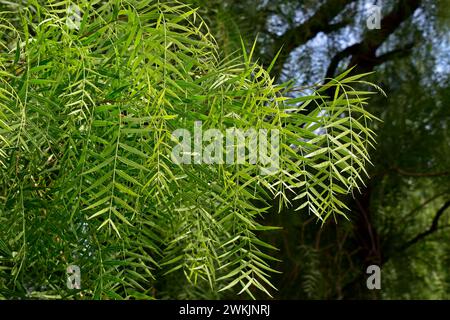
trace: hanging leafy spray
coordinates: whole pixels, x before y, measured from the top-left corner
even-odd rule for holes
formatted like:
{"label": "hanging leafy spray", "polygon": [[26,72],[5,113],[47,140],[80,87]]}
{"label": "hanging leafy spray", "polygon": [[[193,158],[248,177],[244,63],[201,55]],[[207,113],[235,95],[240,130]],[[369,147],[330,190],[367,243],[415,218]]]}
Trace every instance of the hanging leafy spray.
{"label": "hanging leafy spray", "polygon": [[[69,1],[50,0],[18,5],[0,14],[0,286],[0,296],[73,297],[102,298],[204,297],[205,292],[216,294],[230,290],[252,296],[255,288],[270,294],[274,288],[270,281],[272,246],[259,239],[258,233],[276,229],[256,222],[258,217],[264,216],[276,198],[279,207],[295,205],[298,210],[304,209],[321,221],[344,214],[346,208],[341,198],[363,183],[364,167],[369,161],[368,148],[375,141],[367,123],[375,118],[364,109],[369,92],[353,90],[352,85],[362,82],[363,75],[349,76],[348,72],[315,88],[315,94],[293,99],[286,95],[290,85],[277,85],[266,70],[254,61],[253,49],[240,55],[223,57],[207,26],[194,10],[183,4],[151,1],[79,1],[77,8]],[[199,120],[204,128],[224,133],[231,128],[261,132],[276,131],[280,136],[276,174],[261,174],[260,167],[253,162],[179,164],[170,156],[176,142],[172,133],[179,128],[193,128]],[[80,267],[81,289],[75,292],[65,287],[65,269],[68,264]]]}

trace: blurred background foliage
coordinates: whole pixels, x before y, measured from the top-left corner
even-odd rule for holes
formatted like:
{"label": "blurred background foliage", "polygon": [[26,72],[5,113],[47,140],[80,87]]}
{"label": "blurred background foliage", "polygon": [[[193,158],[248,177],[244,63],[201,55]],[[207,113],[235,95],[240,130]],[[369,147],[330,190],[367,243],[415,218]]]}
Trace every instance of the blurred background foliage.
{"label": "blurred background foliage", "polygon": [[[349,221],[329,221],[322,227],[313,217],[288,211],[269,216],[264,223],[283,226],[282,234],[273,234],[269,241],[279,248],[278,258],[283,261],[276,267],[282,272],[275,281],[279,290],[274,296],[279,299],[450,299],[450,293],[450,208],[450,147],[449,127],[450,111],[450,0],[386,0],[382,1],[360,0],[259,0],[191,0],[208,21],[225,54],[239,49],[241,36],[247,44],[258,38],[258,59],[267,65],[282,46],[283,49],[271,74],[281,81],[292,81],[300,87],[323,81],[324,77],[334,76],[345,68],[356,65],[356,71],[376,71],[370,80],[379,85],[386,91],[388,98],[378,97],[369,106],[369,110],[384,121],[374,125],[378,136],[377,149],[372,151],[373,163],[365,188],[347,200],[352,209]],[[382,269],[382,290],[369,291],[366,287],[366,266],[377,263]],[[371,5],[380,5],[382,14],[381,29],[369,30],[366,25]],[[291,95],[306,94],[304,90]]]}

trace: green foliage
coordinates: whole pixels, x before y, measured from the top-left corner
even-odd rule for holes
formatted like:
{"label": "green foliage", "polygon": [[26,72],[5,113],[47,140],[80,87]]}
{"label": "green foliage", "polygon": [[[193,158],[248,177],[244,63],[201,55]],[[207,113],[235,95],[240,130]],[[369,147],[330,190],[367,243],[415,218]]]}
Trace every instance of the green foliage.
{"label": "green foliage", "polygon": [[[364,109],[369,92],[351,89],[354,84],[368,84],[360,79],[365,75],[349,76],[347,72],[317,88],[314,94],[294,99],[285,96],[289,85],[278,85],[253,58],[254,49],[239,56],[223,58],[205,23],[192,8],[178,3],[112,0],[108,2],[83,1],[79,4],[82,19],[78,28],[71,28],[66,24],[69,1],[30,1],[25,5],[17,5],[1,13],[0,90],[0,198],[0,296],[9,297],[124,299],[215,297],[228,290],[254,297],[255,289],[270,294],[274,247],[260,239],[258,233],[277,229],[256,222],[268,211],[272,198],[279,198],[279,209],[295,200],[299,210],[305,208],[322,221],[345,214],[346,207],[341,198],[363,183],[369,148],[375,139],[367,123],[375,118]],[[228,128],[280,130],[280,171],[275,175],[261,175],[259,166],[247,164],[177,165],[169,158],[174,142],[171,133],[178,128],[191,129],[199,119],[205,128],[214,128],[224,132]],[[82,290],[67,290],[65,269],[70,263],[80,266]]]}

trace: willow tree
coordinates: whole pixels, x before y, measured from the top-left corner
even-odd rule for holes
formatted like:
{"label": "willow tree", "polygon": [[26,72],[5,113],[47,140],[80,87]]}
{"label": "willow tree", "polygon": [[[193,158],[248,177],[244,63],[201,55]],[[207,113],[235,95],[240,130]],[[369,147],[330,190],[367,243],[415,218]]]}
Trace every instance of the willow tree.
{"label": "willow tree", "polygon": [[[259,224],[256,219],[268,213],[270,200],[277,198],[278,209],[298,203],[320,221],[345,218],[346,207],[341,198],[363,183],[369,148],[375,140],[367,124],[375,118],[363,109],[370,91],[356,91],[351,87],[357,83],[371,86],[361,79],[364,75],[350,76],[346,73],[310,88],[299,98],[288,98],[289,84],[276,85],[267,71],[253,58],[254,47],[232,56],[223,56],[207,26],[194,9],[182,4],[151,1],[80,1],[76,7],[69,1],[29,1],[23,5],[10,4],[0,15],[1,42],[0,61],[0,297],[79,298],[109,299],[130,298],[186,298],[219,297],[226,292],[254,294],[257,289],[269,294],[275,289],[270,280],[273,247],[259,239],[261,232],[278,232],[276,227]],[[279,168],[275,174],[261,174],[261,167],[247,161],[231,164],[175,163],[170,156],[175,143],[172,133],[179,128],[193,128],[198,120],[205,128],[225,132],[230,128],[279,131]],[[80,266],[81,289],[66,288],[66,268],[70,265]]]}

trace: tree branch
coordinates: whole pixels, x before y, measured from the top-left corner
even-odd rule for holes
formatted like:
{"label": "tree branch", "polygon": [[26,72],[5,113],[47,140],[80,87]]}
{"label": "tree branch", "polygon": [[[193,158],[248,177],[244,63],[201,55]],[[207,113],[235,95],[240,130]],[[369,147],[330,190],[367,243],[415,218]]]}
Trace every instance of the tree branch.
{"label": "tree branch", "polygon": [[450,207],[450,200],[448,200],[437,212],[433,219],[433,220],[429,228],[425,231],[421,233],[420,233],[403,245],[400,249],[400,251],[403,251],[420,241],[422,239],[430,235],[434,232],[438,230],[438,226],[439,220],[444,213],[446,209]]}
{"label": "tree branch", "polygon": [[450,191],[448,190],[444,192],[441,192],[437,194],[423,202],[417,207],[410,211],[406,216],[406,218],[410,217],[411,216],[422,208],[426,206],[428,204],[440,197],[448,193]]}
{"label": "tree branch", "polygon": [[381,29],[376,29],[368,31],[362,41],[349,47],[338,53],[335,56],[332,60],[327,70],[326,77],[334,77],[339,61],[348,56],[352,56],[349,66],[358,66],[352,71],[355,73],[371,72],[374,67],[384,62],[389,58],[392,58],[393,54],[401,52],[405,53],[406,48],[400,49],[383,56],[377,57],[376,55],[376,51],[395,30],[405,21],[410,18],[417,8],[420,6],[421,0],[399,0],[395,8],[381,20]]}
{"label": "tree branch", "polygon": [[[289,29],[280,36],[276,38],[274,46],[276,48],[283,48],[279,57],[276,65],[272,72],[275,77],[279,77],[283,68],[285,62],[290,53],[296,48],[313,38],[320,32],[328,33],[339,29],[345,25],[341,23],[330,24],[330,21],[335,17],[350,3],[356,0],[328,0],[319,8],[313,16],[303,23],[293,28]],[[271,57],[268,62],[272,61],[273,57]]]}
{"label": "tree branch", "polygon": [[[441,218],[446,209],[450,207],[450,200],[448,200],[437,212],[433,219],[433,220],[429,228],[425,231],[417,235],[413,238],[400,247],[397,253],[405,250],[431,234],[436,231],[440,229],[438,226],[439,219]],[[365,275],[364,273],[360,273],[359,275],[345,285],[343,290],[346,291],[354,285],[362,282]],[[380,267],[386,263],[392,256],[384,256],[379,263]],[[441,228],[446,228],[450,226],[447,225]]]}
{"label": "tree branch", "polygon": [[425,172],[413,172],[407,171],[397,167],[392,167],[392,169],[398,173],[398,174],[407,176],[418,177],[428,177],[445,176],[450,175],[450,171],[436,172],[429,173]]}

